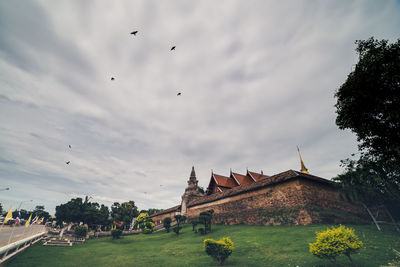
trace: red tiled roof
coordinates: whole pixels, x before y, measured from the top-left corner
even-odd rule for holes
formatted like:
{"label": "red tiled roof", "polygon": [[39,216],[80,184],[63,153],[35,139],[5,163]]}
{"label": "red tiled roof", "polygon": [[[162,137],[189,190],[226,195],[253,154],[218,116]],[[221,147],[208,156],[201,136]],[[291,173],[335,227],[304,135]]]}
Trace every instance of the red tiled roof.
{"label": "red tiled roof", "polygon": [[254,172],[248,171],[247,170],[249,177],[250,175],[252,179],[253,178],[256,181],[269,177],[271,177],[263,174],[262,174]]}
{"label": "red tiled roof", "polygon": [[217,186],[218,191],[221,192],[231,189],[229,188]]}
{"label": "red tiled roof", "polygon": [[302,178],[312,180],[323,183],[331,185],[335,184],[334,182],[323,178],[308,174],[305,174],[297,171],[289,170],[272,176],[267,179],[261,179],[256,182],[251,183],[240,186],[235,187],[231,189],[221,192],[205,196],[201,198],[196,199],[188,204],[188,207],[194,206],[210,202],[232,196],[241,194],[246,192],[256,190],[277,183],[281,183],[290,179],[297,178]]}
{"label": "red tiled roof", "polygon": [[232,178],[235,179],[236,182],[240,185],[242,185],[254,182],[250,177],[236,173],[232,172],[231,175]]}
{"label": "red tiled roof", "polygon": [[149,216],[149,217],[153,217],[164,214],[179,210],[180,210],[181,206],[182,205],[179,205],[175,206],[171,208],[158,212]]}
{"label": "red tiled roof", "polygon": [[227,187],[228,188],[232,188],[237,186],[232,178],[220,175],[214,174],[211,176],[215,179],[217,186]]}

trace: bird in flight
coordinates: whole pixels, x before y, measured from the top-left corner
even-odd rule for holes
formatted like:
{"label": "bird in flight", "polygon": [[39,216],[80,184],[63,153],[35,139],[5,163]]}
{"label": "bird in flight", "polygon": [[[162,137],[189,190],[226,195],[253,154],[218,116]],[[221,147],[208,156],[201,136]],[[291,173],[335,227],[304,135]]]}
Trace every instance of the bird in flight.
{"label": "bird in flight", "polygon": [[176,46],[173,46],[171,49],[172,50],[170,51],[175,50]]}
{"label": "bird in flight", "polygon": [[70,164],[70,161],[67,161],[66,163],[67,165]]}
{"label": "bird in flight", "polygon": [[112,82],[114,80],[116,79],[113,77],[111,77]]}
{"label": "bird in flight", "polygon": [[69,148],[71,148],[71,145],[69,145]]}
{"label": "bird in flight", "polygon": [[178,94],[177,92],[177,96],[180,96],[181,95],[180,91]]}
{"label": "bird in flight", "polygon": [[135,31],[131,32],[131,34],[135,35],[139,32],[138,31]]}

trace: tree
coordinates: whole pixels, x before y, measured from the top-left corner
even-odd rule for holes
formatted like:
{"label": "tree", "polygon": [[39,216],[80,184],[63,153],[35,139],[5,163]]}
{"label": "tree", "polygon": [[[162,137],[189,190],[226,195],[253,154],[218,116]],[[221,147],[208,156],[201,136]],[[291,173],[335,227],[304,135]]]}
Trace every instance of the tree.
{"label": "tree", "polygon": [[60,204],[59,206],[56,206],[56,211],[55,215],[57,219],[57,223],[60,224],[65,221],[65,222],[69,223],[70,222],[78,222],[83,221],[84,215],[83,216],[84,211],[84,207],[83,203],[82,198],[75,198],[64,204]]}
{"label": "tree", "polygon": [[163,219],[163,225],[166,230],[166,232],[169,232],[170,230],[172,219],[169,217],[167,217]]}
{"label": "tree", "polygon": [[199,223],[204,225],[204,228],[200,228],[199,230],[201,234],[206,234],[207,232],[211,232],[211,225],[212,215],[214,212],[212,209],[211,210],[205,211],[200,213],[198,220],[198,224]]}
{"label": "tree", "polygon": [[67,203],[56,206],[56,213],[57,223],[60,224],[65,221],[66,222],[83,222],[87,224],[92,229],[96,229],[97,225],[108,225],[108,220],[109,212],[108,207],[99,204],[95,202],[88,202],[88,197],[83,203],[82,198],[75,198],[77,199],[72,199]]}
{"label": "tree", "polygon": [[0,202],[0,214],[2,214],[3,210],[2,204]]}
{"label": "tree", "polygon": [[314,243],[310,243],[309,246],[310,253],[320,258],[327,259],[331,260],[332,262],[336,263],[336,257],[342,254],[348,257],[348,258],[354,266],[353,260],[350,255],[359,252],[362,247],[362,243],[355,234],[353,229],[345,227],[341,225],[337,228],[333,227],[324,231],[317,233],[316,242]]}
{"label": "tree", "polygon": [[[46,210],[45,212],[45,207],[40,205],[36,206],[34,210],[31,212],[40,218],[44,217],[44,221],[48,220],[51,216],[50,215]],[[21,214],[22,216],[22,213]]]}
{"label": "tree", "polygon": [[345,82],[336,93],[337,101],[336,107],[338,116],[336,122],[340,129],[349,129],[355,133],[360,144],[360,150],[364,149],[368,150],[370,155],[390,161],[400,162],[400,46],[400,39],[395,43],[389,45],[387,40],[378,41],[371,37],[370,39],[356,41],[357,46],[356,50],[359,55],[359,60],[354,71],[351,72]]}
{"label": "tree", "polygon": [[158,212],[163,211],[163,209],[159,209],[151,208],[147,210],[141,210],[140,213],[148,213],[149,215],[150,216]]}
{"label": "tree", "polygon": [[141,229],[143,233],[148,234],[152,233],[155,226],[154,222],[153,221],[149,216],[147,213],[140,213],[135,222],[134,229]]}
{"label": "tree", "polygon": [[178,236],[179,234],[179,233],[182,228],[180,225],[181,225],[182,223],[183,225],[186,220],[186,216],[182,215],[176,215],[174,216],[177,223],[175,227],[174,226],[173,230]]}
{"label": "tree", "polygon": [[347,168],[345,172],[334,179],[340,182],[342,191],[363,203],[368,201],[372,204],[385,204],[394,207],[400,207],[400,68],[400,39],[390,45],[387,40],[380,40],[370,39],[356,41],[357,46],[356,50],[359,55],[359,60],[354,70],[348,76],[346,81],[338,90],[335,95],[337,99],[337,114],[336,123],[340,129],[349,129],[357,135],[361,157],[357,160],[346,160],[341,162]]}
{"label": "tree", "polygon": [[118,202],[114,202],[114,203],[111,207],[111,215],[115,221],[124,221],[124,223],[125,227],[129,227],[131,223],[133,218],[138,216],[140,214],[139,213],[134,201],[130,201],[120,204]]}
{"label": "tree", "polygon": [[223,265],[226,259],[230,256],[234,249],[234,244],[230,238],[229,237],[225,237],[218,241],[217,241],[213,239],[206,239],[202,242],[204,242],[204,248],[205,252],[213,258],[218,261],[219,265]]}

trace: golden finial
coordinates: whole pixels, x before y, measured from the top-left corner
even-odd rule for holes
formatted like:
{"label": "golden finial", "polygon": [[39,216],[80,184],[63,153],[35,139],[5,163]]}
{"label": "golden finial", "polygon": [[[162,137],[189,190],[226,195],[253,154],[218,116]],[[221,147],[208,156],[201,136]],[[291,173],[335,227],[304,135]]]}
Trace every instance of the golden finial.
{"label": "golden finial", "polygon": [[300,170],[301,172],[306,174],[310,174],[308,171],[308,170],[305,166],[302,160],[302,159],[299,148],[297,145],[297,149],[299,154],[301,166],[301,170]]}

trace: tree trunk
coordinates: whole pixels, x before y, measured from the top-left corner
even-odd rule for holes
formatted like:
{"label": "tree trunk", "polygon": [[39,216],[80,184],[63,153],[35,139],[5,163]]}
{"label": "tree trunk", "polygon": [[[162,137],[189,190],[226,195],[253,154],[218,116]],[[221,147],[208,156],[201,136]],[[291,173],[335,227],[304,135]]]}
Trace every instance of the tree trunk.
{"label": "tree trunk", "polygon": [[360,202],[364,207],[367,211],[371,217],[376,226],[379,231],[381,231],[381,229],[375,218],[367,206],[362,202]]}
{"label": "tree trunk", "polygon": [[389,211],[386,207],[385,205],[382,205],[386,212],[389,216],[393,223],[397,231],[400,232],[400,230],[396,222]]}

